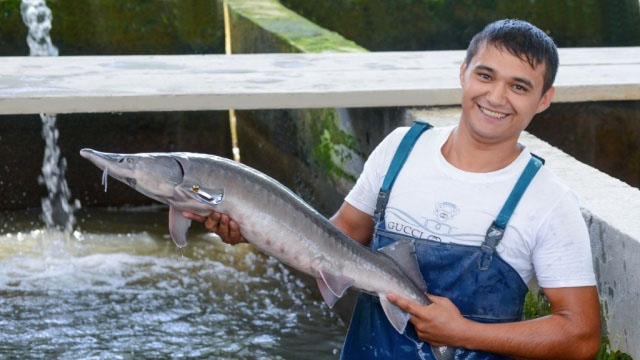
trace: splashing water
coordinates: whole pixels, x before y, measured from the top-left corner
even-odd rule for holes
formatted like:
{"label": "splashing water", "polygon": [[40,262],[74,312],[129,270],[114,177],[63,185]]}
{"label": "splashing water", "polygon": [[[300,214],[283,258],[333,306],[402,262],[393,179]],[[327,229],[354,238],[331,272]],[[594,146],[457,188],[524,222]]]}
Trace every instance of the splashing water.
{"label": "splashing water", "polygon": [[27,43],[30,49],[30,56],[58,56],[58,49],[53,45],[49,34],[52,26],[52,12],[46,5],[45,0],[22,0],[20,9],[23,21],[28,28]]}
{"label": "splashing water", "polygon": [[51,232],[30,225],[33,214],[15,213],[15,230],[0,232],[0,359],[122,359],[183,358],[240,360],[259,359],[336,360],[347,329],[324,303],[309,290],[310,278],[298,276],[277,260],[252,251],[249,245],[228,246],[204,231],[192,231],[189,246],[178,252],[168,236],[166,228],[167,210],[120,209],[86,209],[77,213],[78,221],[83,227],[83,241],[71,241],[57,245],[52,244]]}
{"label": "splashing water", "polygon": [[[40,114],[43,125],[42,134],[45,144],[45,151],[42,168],[42,174],[39,178],[39,183],[45,185],[48,191],[48,196],[42,199],[42,218],[48,229],[56,228],[67,233],[71,232],[75,224],[74,211],[80,208],[80,203],[77,199],[73,204],[70,203],[71,195],[65,179],[66,163],[65,159],[60,157],[60,150],[57,143],[59,133],[55,125],[57,115],[47,114]],[[58,56],[58,50],[52,43],[49,33],[51,29],[52,14],[44,0],[22,0],[20,9],[24,23],[28,28],[27,43],[30,49],[30,56]]]}
{"label": "splashing water", "polygon": [[60,150],[57,144],[59,133],[55,125],[56,119],[55,115],[40,114],[43,123],[42,134],[45,144],[45,150],[42,168],[42,175],[38,178],[39,183],[45,185],[48,191],[48,196],[42,199],[42,218],[48,228],[57,228],[69,234],[76,223],[74,213],[80,206],[80,202],[76,199],[73,205],[70,203],[71,193],[65,180],[66,160],[61,157]]}

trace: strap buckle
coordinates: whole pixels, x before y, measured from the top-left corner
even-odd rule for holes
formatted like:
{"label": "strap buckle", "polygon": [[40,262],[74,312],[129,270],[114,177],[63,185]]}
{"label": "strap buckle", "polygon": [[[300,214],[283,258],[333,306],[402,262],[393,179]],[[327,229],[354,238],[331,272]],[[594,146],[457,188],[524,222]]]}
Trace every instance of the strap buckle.
{"label": "strap buckle", "polygon": [[494,221],[491,225],[487,231],[483,245],[487,246],[494,250],[502,239],[504,235],[505,229],[497,226]]}
{"label": "strap buckle", "polygon": [[389,199],[389,192],[385,192],[381,190],[380,190],[377,198],[376,207],[374,214],[375,223],[378,224],[384,217],[384,212]]}
{"label": "strap buckle", "polygon": [[484,242],[481,246],[481,254],[478,260],[478,266],[480,270],[487,270],[491,263],[493,255],[497,246],[500,242],[504,235],[505,229],[498,226],[493,222],[487,231]]}

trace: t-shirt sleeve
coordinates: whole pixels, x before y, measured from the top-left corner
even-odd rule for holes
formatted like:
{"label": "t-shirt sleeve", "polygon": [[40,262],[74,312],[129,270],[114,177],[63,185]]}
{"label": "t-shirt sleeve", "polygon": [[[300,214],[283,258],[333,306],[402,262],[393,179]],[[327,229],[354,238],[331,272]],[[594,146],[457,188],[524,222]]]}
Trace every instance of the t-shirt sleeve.
{"label": "t-shirt sleeve", "polygon": [[536,245],[533,250],[533,262],[539,285],[543,288],[575,287],[582,286],[592,286],[596,284],[589,236],[587,228],[579,207],[577,198],[573,192],[567,191],[560,199],[542,222],[537,235]]}
{"label": "t-shirt sleeve", "polygon": [[344,200],[361,211],[373,216],[377,200],[377,196],[392,158],[399,144],[409,128],[407,127],[402,127],[394,130],[375,148],[365,163],[363,171],[352,189],[345,198]]}

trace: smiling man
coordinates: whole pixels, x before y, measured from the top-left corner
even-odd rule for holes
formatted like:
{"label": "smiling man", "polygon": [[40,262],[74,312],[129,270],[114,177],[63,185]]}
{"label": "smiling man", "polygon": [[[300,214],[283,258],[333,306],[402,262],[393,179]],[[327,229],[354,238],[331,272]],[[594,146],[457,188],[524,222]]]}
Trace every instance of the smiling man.
{"label": "smiling man", "polygon": [[[369,295],[360,295],[342,354],[342,359],[387,358],[436,358],[419,345],[419,341],[456,347],[455,359],[499,359],[509,357],[539,359],[591,359],[598,350],[600,339],[599,305],[588,235],[575,195],[543,166],[543,162],[517,141],[535,114],[547,109],[554,95],[553,83],[558,65],[557,50],[552,40],[541,30],[524,21],[504,20],[489,25],[472,39],[459,74],[462,91],[462,110],[458,126],[432,129],[422,124],[395,130],[372,153],[360,178],[332,221],[357,240],[378,249],[407,236],[390,230],[387,225],[392,223],[396,226],[425,224],[421,238],[414,238],[417,258],[434,304],[423,306],[391,294],[388,299],[411,314],[411,322],[414,326],[401,335],[394,332],[386,323],[378,301]],[[521,321],[526,285],[535,274],[551,305],[552,315],[531,321]],[[447,216],[438,216],[429,209],[440,209],[447,203]]]}
{"label": "smiling man", "polygon": [[[456,127],[435,128],[419,123],[395,130],[380,143],[370,156],[358,181],[332,219],[333,223],[358,242],[378,249],[401,239],[409,239],[415,244],[418,263],[431,295],[432,304],[424,306],[392,294],[387,298],[411,315],[411,325],[400,335],[388,321],[377,298],[362,293],[359,297],[343,349],[341,359],[440,359],[422,342],[455,347],[455,359],[501,359],[510,357],[536,359],[590,359],[597,353],[600,341],[599,303],[588,235],[575,194],[543,166],[543,161],[518,142],[519,136],[536,114],[548,108],[554,94],[553,84],[558,66],[557,50],[552,40],[541,30],[526,22],[514,20],[502,20],[489,25],[472,39],[459,73],[463,96],[459,123]],[[522,322],[523,305],[528,283],[534,274],[552,306],[552,315]],[[224,214],[214,213],[207,218],[191,217],[204,222],[209,230],[218,232],[225,242],[234,243],[244,240],[237,225]]]}

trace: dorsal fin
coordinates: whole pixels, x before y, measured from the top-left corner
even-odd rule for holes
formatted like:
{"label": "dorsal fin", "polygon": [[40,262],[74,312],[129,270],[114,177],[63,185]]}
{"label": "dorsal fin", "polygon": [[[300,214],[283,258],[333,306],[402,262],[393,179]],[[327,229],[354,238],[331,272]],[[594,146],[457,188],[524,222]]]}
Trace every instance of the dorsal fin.
{"label": "dorsal fin", "polygon": [[415,246],[413,242],[409,240],[399,240],[378,250],[393,259],[407,277],[410,278],[425,294],[427,291],[427,286],[421,273],[419,267],[415,253]]}

